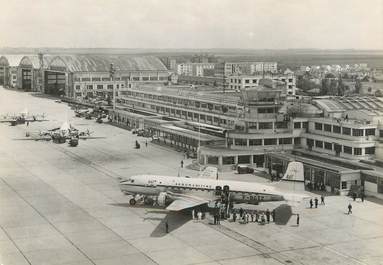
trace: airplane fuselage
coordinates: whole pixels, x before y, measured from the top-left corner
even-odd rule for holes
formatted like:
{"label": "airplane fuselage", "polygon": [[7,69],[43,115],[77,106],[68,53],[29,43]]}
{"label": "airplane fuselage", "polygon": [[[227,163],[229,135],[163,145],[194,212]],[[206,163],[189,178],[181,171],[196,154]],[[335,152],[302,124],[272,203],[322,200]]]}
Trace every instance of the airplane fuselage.
{"label": "airplane fuselage", "polygon": [[217,199],[217,191],[221,191],[228,189],[230,193],[230,201],[239,203],[258,204],[259,202],[274,201],[284,201],[283,194],[274,187],[266,185],[255,183],[226,180],[219,180],[198,178],[173,177],[150,175],[142,175],[140,176],[136,176],[120,182],[120,190],[126,194],[136,195],[137,194],[149,196],[157,196],[162,193],[181,194],[190,194],[211,200]]}

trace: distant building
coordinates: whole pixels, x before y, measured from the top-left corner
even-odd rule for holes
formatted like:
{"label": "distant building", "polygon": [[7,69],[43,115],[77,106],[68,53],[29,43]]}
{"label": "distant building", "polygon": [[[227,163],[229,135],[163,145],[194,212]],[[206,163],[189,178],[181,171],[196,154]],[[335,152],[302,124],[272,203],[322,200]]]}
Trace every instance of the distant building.
{"label": "distant building", "polygon": [[296,79],[294,75],[286,71],[287,75],[278,75],[280,74],[272,75],[269,74],[265,75],[239,75],[237,76],[233,75],[228,77],[229,82],[228,89],[239,89],[239,90],[247,88],[253,88],[259,86],[261,79],[268,80],[274,80],[274,87],[283,85],[283,95],[295,95],[296,89]]}
{"label": "distant building", "polygon": [[278,69],[277,68],[278,64],[275,62],[221,62],[223,63],[218,63],[216,66],[216,75],[219,76],[225,75],[223,76],[240,75],[240,74],[247,75],[267,73],[277,73]]}
{"label": "distant building", "polygon": [[210,63],[183,63],[177,65],[177,72],[179,75],[194,76],[204,76],[204,70],[206,69],[210,69],[210,70],[214,69],[215,65],[216,64]]}

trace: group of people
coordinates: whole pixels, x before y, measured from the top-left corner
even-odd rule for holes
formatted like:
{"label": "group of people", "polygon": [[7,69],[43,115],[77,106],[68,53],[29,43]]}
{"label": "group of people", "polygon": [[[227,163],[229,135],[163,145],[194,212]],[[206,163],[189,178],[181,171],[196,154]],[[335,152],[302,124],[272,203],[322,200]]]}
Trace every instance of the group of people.
{"label": "group of people", "polygon": [[255,222],[263,225],[267,223],[270,223],[270,221],[274,221],[274,223],[276,219],[276,215],[275,210],[270,211],[268,208],[266,211],[254,210],[245,210],[241,208],[239,210],[235,209],[233,209],[230,215],[230,219],[234,222],[238,221],[242,224],[246,224],[251,222]]}
{"label": "group of people", "polygon": [[193,209],[192,212],[192,219],[198,221],[202,221],[205,217],[205,213],[198,209],[197,210]]}
{"label": "group of people", "polygon": [[[318,205],[319,201],[317,197],[315,197],[313,201],[313,199],[310,199],[309,204],[310,204],[310,208],[313,208],[314,204],[316,209],[317,207],[318,209]],[[321,195],[320,200],[321,198],[321,203],[319,204],[324,205],[325,205],[324,196],[325,195]]]}

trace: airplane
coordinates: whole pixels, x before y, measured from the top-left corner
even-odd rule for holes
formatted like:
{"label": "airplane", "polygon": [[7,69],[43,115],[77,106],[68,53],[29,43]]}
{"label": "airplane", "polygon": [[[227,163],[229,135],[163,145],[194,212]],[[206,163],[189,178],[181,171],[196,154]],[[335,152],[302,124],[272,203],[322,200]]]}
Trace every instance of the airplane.
{"label": "airplane", "polygon": [[16,115],[6,115],[2,117],[4,118],[0,120],[0,123],[4,123],[9,122],[11,126],[15,126],[20,124],[24,124],[28,122],[34,122],[39,121],[37,122],[47,121],[49,121],[45,119],[45,114],[43,113],[42,115],[36,114],[38,115],[33,115],[29,114],[27,109],[25,109],[25,110]]}
{"label": "airplane", "polygon": [[89,108],[85,109],[77,109],[73,112],[75,112],[75,116],[78,117],[85,117],[91,115],[93,113],[93,109]]}
{"label": "airplane", "polygon": [[298,202],[310,197],[303,193],[305,188],[304,183],[303,164],[299,162],[289,162],[285,175],[280,181],[269,185],[257,183],[229,180],[219,180],[217,176],[217,168],[211,167],[207,167],[204,172],[196,178],[163,176],[153,175],[138,175],[120,180],[119,186],[122,192],[127,195],[133,195],[129,202],[132,206],[136,204],[138,200],[142,200],[146,203],[151,203],[151,197],[156,197],[159,205],[170,211],[180,211],[191,208],[205,206],[221,200],[225,195],[229,202],[234,203],[258,204],[262,202],[277,201],[285,201]]}
{"label": "airplane", "polygon": [[68,140],[70,146],[74,147],[78,145],[80,139],[84,140],[91,139],[100,139],[106,137],[95,137],[91,136],[92,132],[88,130],[84,131],[80,131],[67,122],[65,122],[59,127],[44,131],[39,132],[37,136],[31,136],[28,132],[27,138],[17,139],[18,140],[24,140],[47,141],[51,141],[51,140],[55,143],[64,143]]}

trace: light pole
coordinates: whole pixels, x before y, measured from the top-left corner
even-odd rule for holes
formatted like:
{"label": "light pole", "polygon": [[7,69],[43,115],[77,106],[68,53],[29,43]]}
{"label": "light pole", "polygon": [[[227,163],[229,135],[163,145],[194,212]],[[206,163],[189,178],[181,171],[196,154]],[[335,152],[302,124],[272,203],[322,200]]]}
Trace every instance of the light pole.
{"label": "light pole", "polygon": [[115,104],[116,92],[114,82],[113,83],[114,79],[115,69],[113,63],[110,64],[110,69],[109,71],[110,75],[110,79],[112,83],[113,89],[113,99],[112,97],[113,103],[112,103],[113,105],[113,113],[115,110]]}

